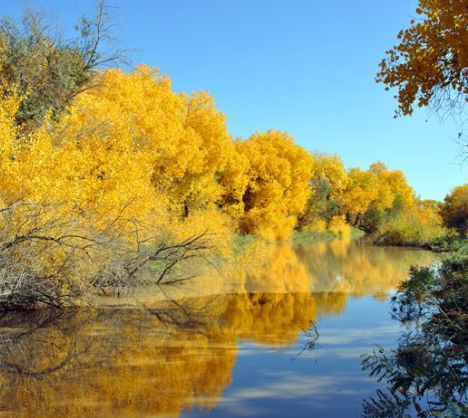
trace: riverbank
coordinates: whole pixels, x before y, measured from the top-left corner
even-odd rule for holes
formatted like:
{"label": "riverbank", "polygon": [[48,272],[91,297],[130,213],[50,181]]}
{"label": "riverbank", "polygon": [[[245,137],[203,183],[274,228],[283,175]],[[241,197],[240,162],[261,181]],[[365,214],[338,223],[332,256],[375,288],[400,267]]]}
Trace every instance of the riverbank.
{"label": "riverbank", "polygon": [[425,249],[430,251],[444,253],[456,252],[468,245],[468,239],[459,237],[459,236],[450,235],[448,236],[441,236],[428,241],[417,241],[411,240],[393,241],[384,237],[379,237],[373,241],[375,245],[401,247]]}
{"label": "riverbank", "polygon": [[[438,253],[447,253],[456,252],[468,246],[468,239],[457,235],[451,234],[436,237],[426,240],[422,240],[399,236],[398,239],[390,235],[383,235],[369,234],[362,230],[354,227],[350,229],[349,237],[354,240],[368,236],[374,245],[380,246],[393,247],[416,248],[430,251]],[[292,239],[293,245],[301,245],[319,242],[325,242],[343,238],[343,235],[334,233],[327,230],[325,231],[297,231],[293,234]]]}

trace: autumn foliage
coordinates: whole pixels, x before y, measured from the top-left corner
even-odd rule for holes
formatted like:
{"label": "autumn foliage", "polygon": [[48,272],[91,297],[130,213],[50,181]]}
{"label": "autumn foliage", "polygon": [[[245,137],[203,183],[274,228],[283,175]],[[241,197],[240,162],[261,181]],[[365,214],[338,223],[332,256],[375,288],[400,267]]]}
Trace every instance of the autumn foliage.
{"label": "autumn foliage", "polygon": [[466,236],[468,228],[468,185],[463,185],[455,188],[445,197],[444,202],[441,208],[441,215],[446,225],[456,230],[461,236]]}
{"label": "autumn foliage", "polygon": [[[270,241],[289,239],[294,231],[328,231],[337,236],[349,236],[352,227],[387,236],[407,238],[401,226],[409,219],[428,231],[427,224],[434,225],[434,234],[440,232],[441,219],[435,207],[422,207],[402,172],[389,170],[382,162],[375,163],[367,170],[345,167],[339,156],[309,152],[298,145],[290,134],[273,129],[254,133],[247,139],[232,138],[227,129],[226,118],[208,92],[178,93],[172,89],[170,78],[160,74],[158,68],[142,65],[127,73],[119,69],[96,70],[88,49],[72,51],[69,45],[49,40],[46,34],[28,49],[21,49],[23,58],[15,64],[12,57],[25,41],[13,26],[0,26],[0,177],[0,259],[6,281],[0,283],[0,298],[18,295],[55,304],[64,297],[79,295],[93,287],[101,288],[147,283],[149,277],[167,280],[184,280],[193,275],[193,268],[182,269],[188,260],[213,262],[213,258],[227,257],[233,234],[254,235]],[[79,80],[69,80],[67,74],[42,65],[50,56],[57,56],[56,65],[80,69]]]}
{"label": "autumn foliage", "polygon": [[398,35],[399,43],[387,52],[387,57],[380,63],[380,70],[377,76],[377,81],[386,85],[386,89],[395,88],[398,105],[397,115],[411,115],[416,107],[432,106],[436,111],[461,111],[468,95],[468,85],[466,79],[468,67],[468,43],[467,39],[468,11],[466,0],[419,0],[415,18],[411,20],[409,28],[402,30]]}
{"label": "autumn foliage", "polygon": [[[101,277],[100,285],[113,285],[112,277],[123,277],[141,263],[141,251],[165,245],[171,248],[193,236],[210,235],[210,246],[205,243],[199,249],[217,248],[227,252],[230,234],[252,234],[271,240],[289,238],[294,230],[327,229],[338,235],[348,235],[351,225],[374,231],[396,216],[413,211],[416,199],[402,172],[388,170],[383,163],[373,164],[367,172],[357,168],[346,170],[338,156],[310,153],[296,144],[288,133],[273,130],[256,133],[246,140],[233,139],[227,131],[224,115],[217,109],[213,98],[206,92],[189,94],[173,92],[169,77],[159,75],[158,69],[142,65],[129,74],[114,68],[93,76],[99,79],[99,86],[80,93],[58,118],[46,116],[42,125],[24,132],[15,118],[25,98],[12,86],[4,91],[0,107],[0,185],[0,199],[11,229],[3,238],[16,234],[15,225],[30,225],[30,204],[40,207],[29,230],[22,233],[26,238],[9,247],[16,249],[7,256],[13,261],[32,252],[41,260],[40,276],[59,281],[60,296],[64,286],[79,293],[82,283],[95,283],[95,277]],[[44,251],[43,245],[55,242],[55,251]],[[36,274],[37,266],[29,266],[31,278]],[[157,256],[149,254],[142,259],[148,261]],[[33,235],[38,227],[43,236]]]}

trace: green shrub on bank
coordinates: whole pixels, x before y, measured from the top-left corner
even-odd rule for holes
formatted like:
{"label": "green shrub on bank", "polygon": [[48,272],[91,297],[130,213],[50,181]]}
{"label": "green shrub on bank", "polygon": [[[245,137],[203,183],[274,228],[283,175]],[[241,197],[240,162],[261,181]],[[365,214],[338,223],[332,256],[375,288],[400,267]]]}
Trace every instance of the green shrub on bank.
{"label": "green shrub on bank", "polygon": [[377,236],[376,243],[386,245],[404,246],[425,247],[431,247],[439,242],[443,247],[444,240],[451,236],[450,232],[447,228],[443,227],[438,219],[434,217],[428,219],[420,216],[416,213],[408,215],[396,217],[384,224],[378,232]]}

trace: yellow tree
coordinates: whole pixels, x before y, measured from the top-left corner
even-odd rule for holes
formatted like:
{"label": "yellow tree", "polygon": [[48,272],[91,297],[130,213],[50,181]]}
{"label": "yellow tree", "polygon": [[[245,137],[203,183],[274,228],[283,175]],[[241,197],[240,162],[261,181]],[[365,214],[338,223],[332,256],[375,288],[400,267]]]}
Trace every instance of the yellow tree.
{"label": "yellow tree", "polygon": [[243,217],[245,205],[243,200],[244,194],[250,179],[248,174],[249,168],[248,156],[238,151],[238,147],[233,144],[233,148],[229,150],[229,157],[225,168],[219,180],[222,188],[222,194],[220,204],[224,212],[237,222]]}
{"label": "yellow tree", "polygon": [[403,172],[399,170],[394,170],[392,171],[388,171],[385,176],[385,181],[393,196],[392,206],[394,209],[397,204],[403,209],[412,207],[415,201],[414,191],[411,186],[408,185],[406,178]]}
{"label": "yellow tree", "polygon": [[[130,74],[112,70],[102,74],[101,87],[80,95],[61,120],[52,122],[47,116],[43,125],[18,139],[19,134],[14,119],[22,98],[6,95],[0,106],[0,132],[2,139],[0,150],[0,188],[3,217],[5,206],[21,201],[26,209],[34,203],[54,210],[11,210],[12,214],[2,227],[2,240],[10,241],[22,236],[28,224],[30,229],[15,248],[44,255],[33,257],[47,278],[51,272],[63,272],[66,281],[77,279],[94,280],[110,263],[111,257],[119,257],[119,263],[141,249],[141,240],[167,235],[179,242],[185,237],[205,231],[229,233],[227,219],[212,207],[223,194],[218,179],[230,152],[234,153],[234,146],[225,130],[224,117],[216,111],[211,99],[203,93],[189,97],[172,92],[168,79],[159,79],[153,70],[143,67]],[[104,252],[94,258],[99,262],[88,262],[87,276],[70,258],[77,243],[66,242],[61,237],[77,240],[80,235]],[[187,222],[181,222],[183,211],[194,199],[199,206]],[[112,231],[114,246],[101,245]],[[63,268],[66,263],[77,267],[73,273]],[[39,238],[30,231],[45,231]],[[83,250],[82,254],[89,255],[91,250]]]}
{"label": "yellow tree", "polygon": [[[78,138],[80,149],[88,148],[92,156],[88,165],[94,160],[93,172],[100,178],[121,173],[123,177],[118,183],[129,183],[129,189],[115,195],[124,199],[137,194],[147,203],[146,195],[165,199],[173,219],[184,218],[205,210],[216,211],[216,206],[221,204],[226,185],[221,184],[227,164],[235,153],[234,145],[226,129],[225,116],[217,110],[213,99],[205,91],[191,95],[173,93],[169,78],[160,76],[157,69],[142,65],[129,74],[116,70],[109,70],[102,74],[101,86],[82,94],[70,109],[70,114],[62,123],[61,132],[69,138]],[[132,170],[137,170],[144,178],[135,183],[131,175]],[[112,161],[121,166],[112,170],[105,166]],[[98,148],[104,153],[101,158],[97,158]],[[145,189],[137,193],[140,183]],[[124,155],[136,161],[125,160]]]}
{"label": "yellow tree", "polygon": [[454,228],[462,235],[466,235],[468,227],[468,185],[463,185],[455,188],[445,197],[441,212],[442,217],[446,226]]}
{"label": "yellow tree", "polygon": [[466,0],[419,0],[416,12],[419,18],[412,20],[409,28],[401,31],[398,36],[399,44],[387,51],[387,57],[380,63],[380,70],[377,76],[377,81],[385,84],[389,88],[397,88],[398,109],[397,114],[412,115],[415,105],[419,107],[432,105],[438,110],[447,106],[450,110],[457,109],[457,104],[462,104],[466,99],[468,91],[466,76],[468,69],[468,10]]}
{"label": "yellow tree", "polygon": [[363,225],[371,231],[379,229],[380,226],[391,217],[404,213],[409,213],[413,206],[414,200],[414,191],[407,183],[405,176],[401,171],[395,170],[391,172],[383,162],[377,162],[370,166],[369,172],[375,175],[376,184],[378,191],[377,196],[366,211],[363,221]]}
{"label": "yellow tree", "polygon": [[313,174],[310,183],[311,194],[304,210],[299,217],[298,229],[310,228],[320,229],[318,224],[323,223],[325,227],[340,210],[342,195],[348,183],[347,172],[341,159],[336,155],[330,155],[318,153],[313,154],[314,161]]}
{"label": "yellow tree", "polygon": [[20,98],[13,94],[9,94],[6,90],[0,93],[4,98],[0,102],[0,186],[0,201],[4,204],[12,204],[18,197],[18,192],[13,196],[11,192],[17,184],[12,167],[19,144],[17,143],[18,129],[15,123],[15,117],[21,102]]}
{"label": "yellow tree", "polygon": [[364,171],[358,168],[353,168],[348,172],[349,183],[343,195],[343,208],[352,224],[359,227],[361,225],[362,217],[369,207],[371,203],[377,199],[379,192],[376,174],[369,171]]}
{"label": "yellow tree", "polygon": [[269,239],[289,237],[296,224],[298,214],[302,212],[309,196],[308,183],[312,175],[313,161],[312,155],[299,146],[294,144],[293,138],[286,133],[271,130],[265,133],[257,133],[245,141],[236,142],[236,148],[249,162],[249,167],[247,172],[248,182],[242,198],[244,213],[240,228],[243,233],[257,234]]}
{"label": "yellow tree", "polygon": [[347,212],[348,217],[355,226],[361,226],[370,230],[374,230],[378,229],[381,223],[385,221],[388,216],[392,216],[403,211],[408,211],[412,208],[414,201],[414,191],[407,183],[405,176],[400,170],[390,171],[385,164],[380,161],[371,165],[368,171],[363,171],[357,168],[351,169],[349,173],[349,184],[343,195],[343,209]]}
{"label": "yellow tree", "polygon": [[400,170],[394,170],[390,171],[385,164],[381,162],[371,164],[369,171],[377,176],[377,179],[379,187],[379,195],[376,203],[378,203],[380,209],[389,209],[393,207],[396,199],[400,199],[400,204],[404,206],[412,206],[414,202],[414,191],[408,184],[405,175]]}

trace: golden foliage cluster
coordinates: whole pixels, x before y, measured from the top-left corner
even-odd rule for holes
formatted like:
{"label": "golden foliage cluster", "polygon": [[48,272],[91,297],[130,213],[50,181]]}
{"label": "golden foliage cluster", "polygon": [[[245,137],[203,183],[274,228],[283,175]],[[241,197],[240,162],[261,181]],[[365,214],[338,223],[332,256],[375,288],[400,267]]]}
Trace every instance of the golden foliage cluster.
{"label": "golden foliage cluster", "polygon": [[397,200],[400,206],[412,207],[414,194],[401,171],[390,171],[381,163],[373,164],[368,171],[355,168],[348,171],[336,155],[312,154],[294,143],[293,138],[286,133],[272,130],[255,134],[245,140],[233,140],[227,131],[224,115],[217,110],[213,98],[205,92],[186,94],[173,92],[169,78],[160,76],[157,69],[143,65],[128,74],[114,68],[99,75],[99,85],[78,95],[66,112],[56,121],[47,119],[41,127],[25,133],[18,129],[14,118],[23,97],[5,92],[0,108],[0,130],[3,140],[0,146],[0,197],[5,206],[18,201],[60,203],[64,216],[89,217],[90,212],[104,225],[124,210],[126,218],[183,233],[191,228],[219,233],[225,236],[232,232],[258,235],[270,240],[289,237],[294,229],[327,228],[337,231],[345,231],[347,222],[359,227],[363,216],[370,209],[383,211],[393,209]]}
{"label": "golden foliage cluster", "polygon": [[380,70],[377,76],[377,81],[387,85],[386,89],[397,88],[398,109],[397,114],[410,115],[414,112],[414,106],[423,107],[431,105],[438,110],[456,109],[465,102],[468,92],[468,86],[466,82],[466,74],[468,67],[468,12],[466,0],[419,0],[415,18],[411,20],[409,28],[401,31],[398,36],[399,44],[387,51],[387,57],[380,63]]}
{"label": "golden foliage cluster", "polygon": [[[15,86],[8,86],[2,93],[0,104],[0,209],[27,204],[41,205],[53,213],[53,219],[63,218],[62,231],[53,230],[46,240],[27,233],[27,244],[36,251],[37,243],[54,242],[63,247],[62,237],[77,236],[77,227],[91,232],[83,238],[98,237],[101,249],[107,246],[101,238],[105,232],[107,242],[121,242],[125,251],[138,254],[143,248],[159,248],[153,237],[161,237],[171,244],[207,233],[211,236],[210,246],[227,252],[233,233],[256,235],[270,241],[289,238],[295,229],[327,229],[337,235],[349,235],[350,225],[361,227],[371,224],[369,213],[390,214],[398,208],[400,214],[414,206],[414,194],[401,171],[391,171],[382,163],[373,164],[367,172],[357,168],[347,170],[338,156],[310,153],[296,144],[288,133],[273,130],[255,133],[248,140],[233,139],[226,129],[226,116],[217,109],[213,98],[205,91],[189,94],[173,92],[170,79],[151,66],[141,65],[129,74],[115,68],[94,75],[96,86],[79,94],[59,117],[47,117],[41,126],[25,130],[18,126],[15,116],[25,97],[15,93]],[[130,261],[123,249],[115,248],[113,256],[99,250],[88,262],[91,253],[87,246],[79,244],[83,259],[73,264],[99,266],[100,270],[113,263],[116,254],[127,259],[107,274],[122,275],[132,264],[140,265],[141,257],[136,254]],[[70,262],[70,250],[52,259],[50,250],[43,252],[41,263],[54,271]],[[91,273],[66,271],[67,280],[89,280]],[[41,210],[42,221],[46,226],[52,217],[47,210]],[[56,277],[45,267],[40,270],[43,277]],[[19,224],[27,211],[10,219]],[[19,258],[17,251],[10,258]]]}
{"label": "golden foliage cluster", "polygon": [[456,230],[460,235],[465,236],[468,228],[468,185],[463,185],[455,188],[445,197],[443,205],[441,205],[441,215],[446,225]]}
{"label": "golden foliage cluster", "polygon": [[249,233],[257,233],[273,239],[289,235],[296,224],[296,218],[308,196],[308,183],[312,170],[312,157],[286,134],[273,131],[256,135],[245,141],[233,141],[226,129],[225,116],[216,109],[213,99],[205,91],[190,95],[174,93],[169,78],[160,76],[157,69],[141,66],[129,75],[119,70],[108,70],[101,75],[100,86],[80,94],[59,121],[46,120],[43,126],[21,138],[13,119],[23,98],[13,95],[2,101],[0,112],[1,148],[1,199],[6,206],[17,201],[52,202],[66,203],[62,207],[65,214],[99,213],[110,220],[126,206],[126,217],[173,227],[194,217],[199,220],[190,223],[215,232],[233,230],[237,221]]}

